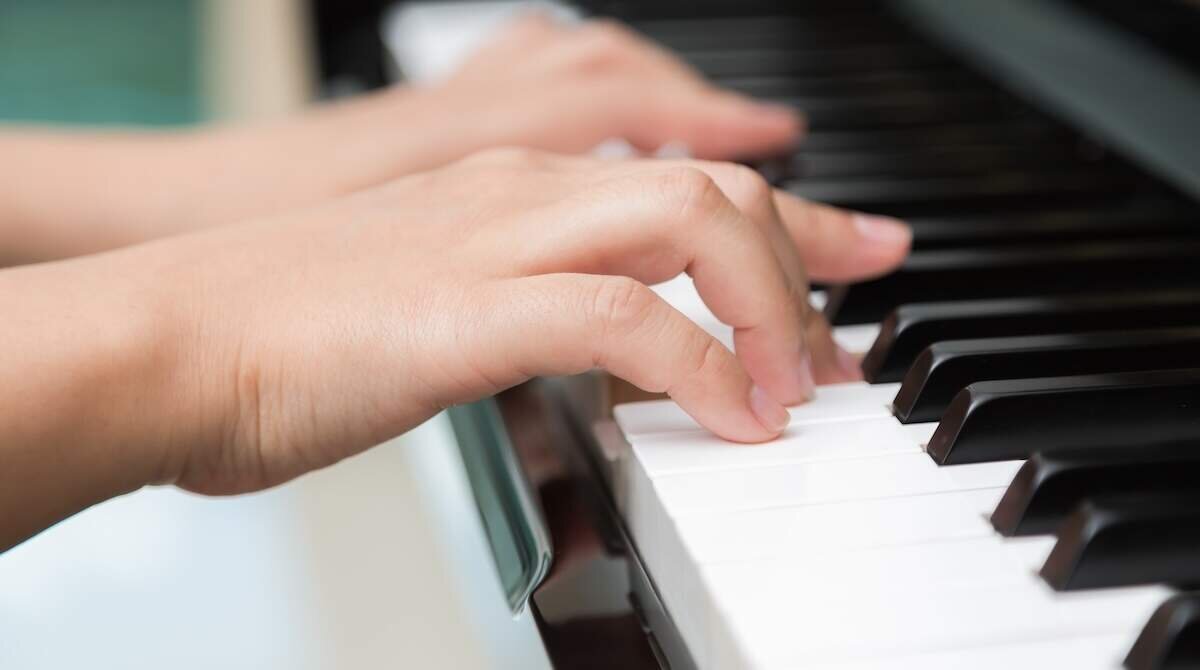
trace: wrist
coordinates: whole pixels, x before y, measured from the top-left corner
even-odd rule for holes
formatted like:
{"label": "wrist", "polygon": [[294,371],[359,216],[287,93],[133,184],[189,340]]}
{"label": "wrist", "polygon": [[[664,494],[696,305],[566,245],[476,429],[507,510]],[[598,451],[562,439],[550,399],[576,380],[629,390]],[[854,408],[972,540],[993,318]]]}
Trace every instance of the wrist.
{"label": "wrist", "polygon": [[172,466],[188,432],[178,409],[177,370],[170,319],[153,293],[129,278],[116,254],[0,272],[0,308],[9,316],[5,347],[0,350],[0,436],[0,518],[0,549],[97,502],[170,478]]}
{"label": "wrist", "polygon": [[351,100],[320,108],[293,123],[292,143],[300,133],[323,147],[307,153],[329,159],[323,166],[342,176],[338,192],[345,193],[380,184],[409,174],[438,168],[479,150],[497,144],[505,135],[503,121],[481,106],[478,97],[446,84],[426,86],[394,86]]}

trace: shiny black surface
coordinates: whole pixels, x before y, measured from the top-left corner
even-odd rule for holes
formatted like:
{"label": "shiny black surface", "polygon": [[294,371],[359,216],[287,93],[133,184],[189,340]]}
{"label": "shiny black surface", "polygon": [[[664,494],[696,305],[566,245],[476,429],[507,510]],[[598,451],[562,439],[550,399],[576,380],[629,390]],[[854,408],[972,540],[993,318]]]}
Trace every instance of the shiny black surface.
{"label": "shiny black surface", "polygon": [[893,413],[903,424],[939,420],[951,400],[966,386],[980,381],[1107,373],[1185,367],[1200,367],[1200,328],[1125,331],[939,341],[920,354],[908,372],[893,403]]}
{"label": "shiny black surface", "polygon": [[1033,454],[1021,467],[991,516],[992,525],[1003,535],[1014,536],[1053,533],[1070,511],[1086,498],[1116,494],[1200,490],[1200,441],[1162,444],[1138,444],[1122,448],[1069,450]]}
{"label": "shiny black surface", "polygon": [[[675,650],[676,664],[667,664],[657,636],[671,635],[669,622],[623,526],[586,456],[592,448],[567,419],[560,396],[544,382],[536,381],[508,390],[496,397],[515,454],[540,503],[551,536],[555,556],[551,572],[534,593],[531,602],[538,628],[554,668],[647,670],[662,667],[688,670],[685,651]],[[581,593],[606,593],[605,598],[580,598]],[[650,632],[647,621],[655,616],[658,631]]]}
{"label": "shiny black surface", "polygon": [[1200,236],[1184,241],[1158,240],[1085,243],[1055,246],[950,249],[912,253],[900,268],[887,276],[830,290],[825,312],[834,325],[844,325],[878,322],[914,296],[933,301],[1091,293],[1096,291],[1166,289],[1200,286]]}
{"label": "shiny black surface", "polygon": [[1193,491],[1186,493],[1151,493],[1129,494],[1117,497],[1090,497],[1082,501],[1068,517],[1059,531],[1057,541],[1041,570],[1041,575],[1055,590],[1074,590],[1158,583],[1175,584],[1200,584],[1200,492]]}
{"label": "shiny black surface", "polygon": [[1200,291],[1171,290],[1151,292],[958,301],[937,303],[922,302],[900,305],[883,320],[879,336],[863,359],[864,378],[873,383],[901,381],[909,367],[926,347],[943,340],[1121,330],[1134,326],[1138,328],[1170,328],[1184,326],[1200,326]]}
{"label": "shiny black surface", "polygon": [[1117,447],[1144,442],[1200,441],[1200,368],[1141,372],[1036,378],[972,383],[954,398],[926,448],[929,454],[938,464],[960,464],[1022,459],[1040,451],[1064,449]]}
{"label": "shiny black surface", "polygon": [[[863,367],[870,382],[899,381],[922,350],[941,341],[1200,325],[1200,292],[1179,294],[1180,286],[1199,285],[1197,206],[1128,164],[1116,152],[1056,119],[1019,87],[1001,86],[887,11],[888,3],[865,0],[662,2],[595,0],[582,4],[593,13],[619,17],[697,66],[716,83],[806,110],[811,128],[801,148],[776,157],[744,157],[775,184],[807,197],[912,220],[918,254],[900,273],[833,291],[829,314],[841,323],[887,320]],[[559,562],[532,602],[555,667],[694,667],[599,475],[590,414],[564,409],[562,394],[535,383],[505,393],[500,403],[515,446],[539,492],[555,542]],[[1026,357],[1025,380],[971,383],[958,413],[940,426],[929,451],[945,463],[1022,457],[1043,449],[1041,474],[1053,458],[1060,468],[1045,479],[1025,508],[1041,512],[1028,528],[1047,528],[1066,505],[1136,479],[1137,467],[1115,456],[1139,445],[1195,435],[1196,388],[1190,372],[1158,377],[1158,385],[1129,383],[1135,378],[1045,378],[1064,371],[1062,360],[1041,367]],[[333,88],[378,86],[384,83],[377,22],[383,2],[316,3],[323,78]],[[1127,661],[1131,667],[1196,667],[1195,605],[1174,600],[1151,622]],[[1079,543],[1075,554],[1101,570],[1069,571],[1068,582],[1099,585],[1131,570],[1099,544]],[[1166,4],[1075,0],[1108,5],[1144,18]],[[583,583],[602,584],[607,604],[576,597]],[[1130,368],[1165,364],[1164,356],[1126,359]],[[975,371],[944,384],[946,388],[989,375]],[[1088,453],[1067,466],[1064,447]],[[1136,539],[1124,548],[1156,549]],[[1167,519],[1178,506],[1160,508]]]}
{"label": "shiny black surface", "polygon": [[1130,670],[1192,670],[1200,666],[1200,592],[1188,592],[1176,595],[1165,602],[1154,612],[1125,659],[1124,666]]}

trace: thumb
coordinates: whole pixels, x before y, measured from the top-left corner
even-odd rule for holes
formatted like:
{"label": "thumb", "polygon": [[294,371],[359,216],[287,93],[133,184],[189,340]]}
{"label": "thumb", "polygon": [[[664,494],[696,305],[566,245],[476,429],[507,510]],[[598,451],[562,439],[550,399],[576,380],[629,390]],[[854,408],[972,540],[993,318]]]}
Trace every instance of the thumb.
{"label": "thumb", "polygon": [[801,260],[814,280],[838,282],[860,280],[884,274],[896,268],[908,254],[912,239],[911,229],[905,223],[893,218],[859,213],[810,202],[782,192],[777,192],[775,198],[782,219],[798,249]]}
{"label": "thumb", "polygon": [[741,442],[760,442],[777,436],[788,423],[788,411],[754,383],[734,354],[644,285],[628,277],[572,274],[551,274],[496,281],[475,291],[481,321],[471,332],[472,349],[488,352],[475,362],[481,379],[494,388],[472,388],[471,395],[487,394],[532,377],[576,374],[598,367],[647,391],[669,394],[695,420],[723,438]]}
{"label": "thumb", "polygon": [[797,143],[803,134],[805,124],[802,115],[794,109],[786,106],[757,102],[746,97],[705,86],[682,89],[675,87],[659,87],[641,98],[640,112],[635,115],[635,127],[628,137],[633,143],[646,150],[653,150],[668,142],[684,142],[694,157],[709,159],[734,159],[766,155],[776,153]]}

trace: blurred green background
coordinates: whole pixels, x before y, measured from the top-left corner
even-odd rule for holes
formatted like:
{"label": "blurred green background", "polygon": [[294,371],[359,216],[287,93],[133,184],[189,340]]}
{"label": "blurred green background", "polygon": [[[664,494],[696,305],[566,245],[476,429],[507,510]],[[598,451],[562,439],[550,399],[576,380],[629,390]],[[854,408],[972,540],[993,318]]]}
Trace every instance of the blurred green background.
{"label": "blurred green background", "polygon": [[201,0],[0,0],[0,121],[30,120],[69,123],[82,123],[174,125],[198,122],[204,115],[201,76]]}

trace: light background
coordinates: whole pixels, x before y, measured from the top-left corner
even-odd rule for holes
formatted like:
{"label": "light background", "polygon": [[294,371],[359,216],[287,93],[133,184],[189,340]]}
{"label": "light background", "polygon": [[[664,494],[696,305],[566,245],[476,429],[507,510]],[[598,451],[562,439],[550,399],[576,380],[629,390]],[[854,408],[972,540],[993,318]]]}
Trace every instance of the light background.
{"label": "light background", "polygon": [[[264,493],[225,499],[202,498],[168,488],[147,489],[89,509],[0,556],[0,668],[257,668],[542,668],[548,665],[529,614],[515,618],[507,611],[448,423],[441,416],[412,433],[361,456]],[[301,107],[313,86],[304,5],[293,0],[1,0],[0,5],[0,121],[175,125],[213,119],[234,120],[283,114]]]}

